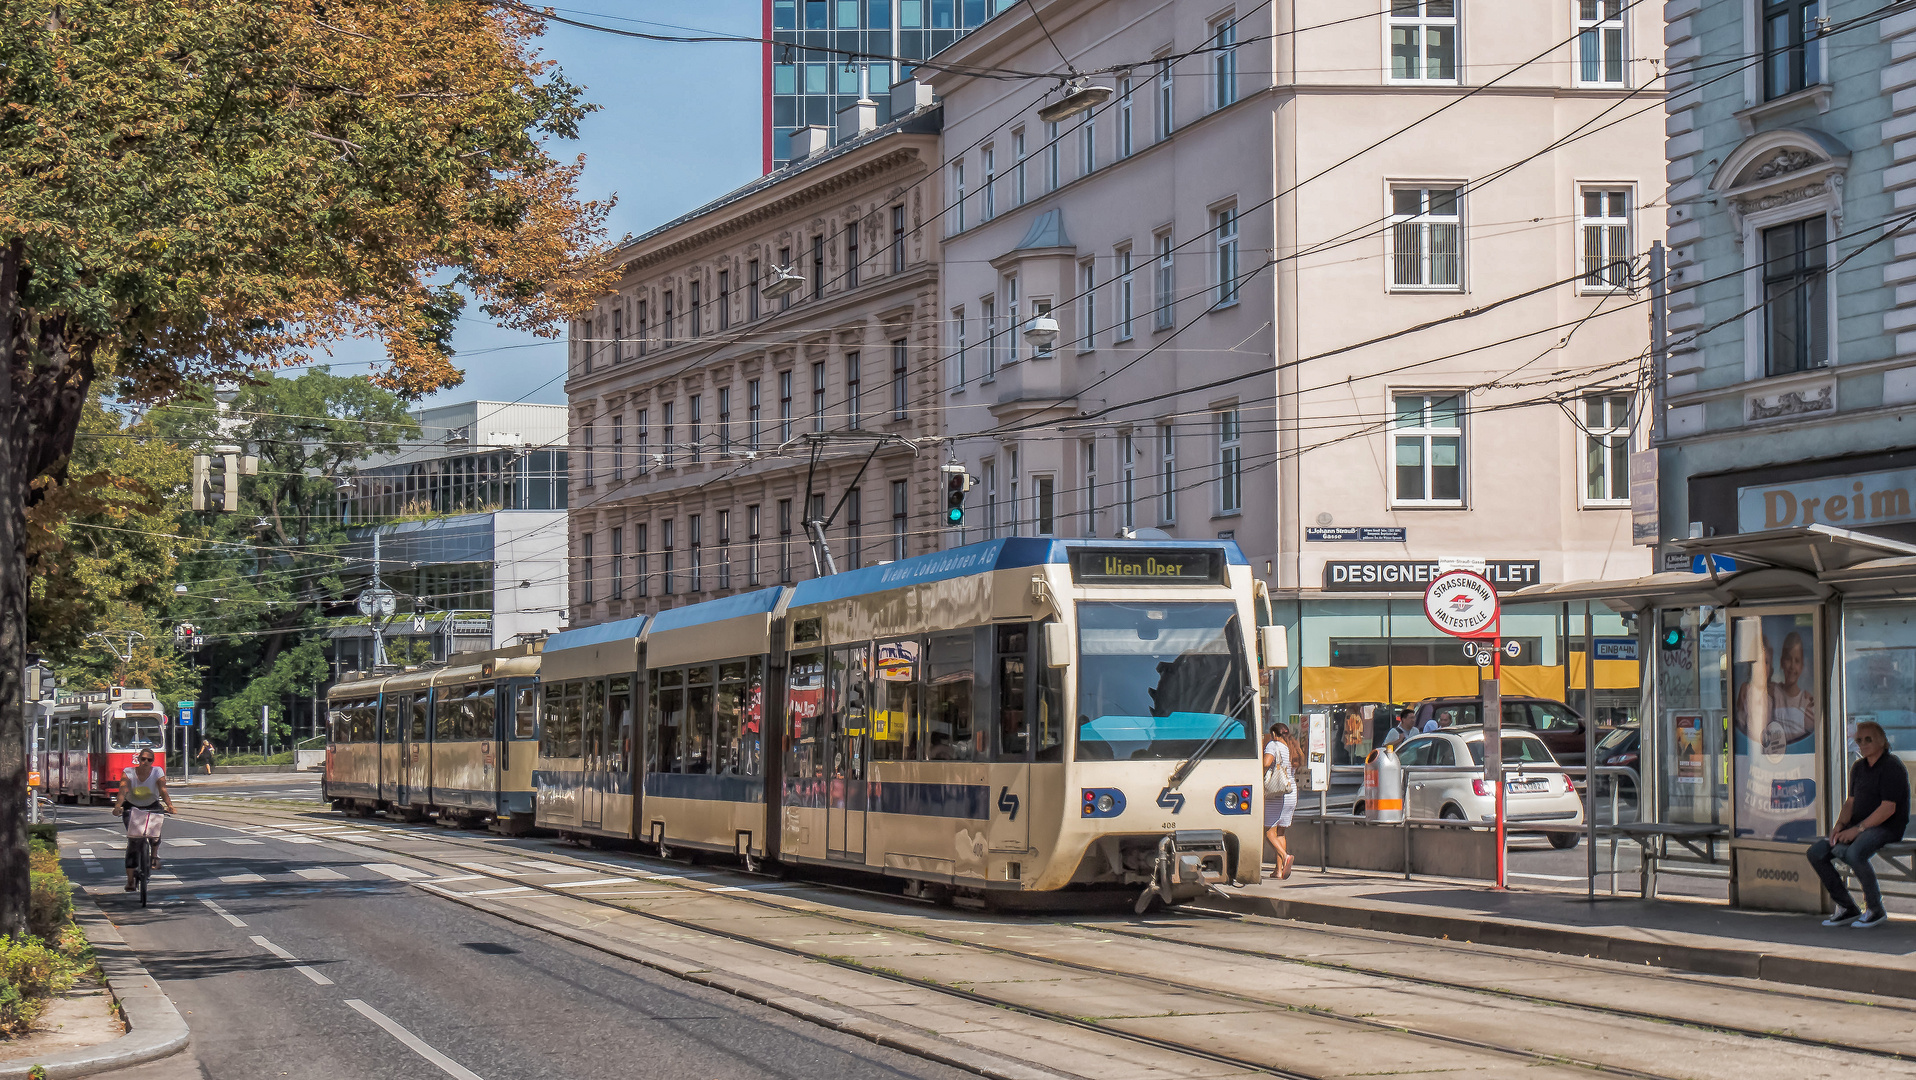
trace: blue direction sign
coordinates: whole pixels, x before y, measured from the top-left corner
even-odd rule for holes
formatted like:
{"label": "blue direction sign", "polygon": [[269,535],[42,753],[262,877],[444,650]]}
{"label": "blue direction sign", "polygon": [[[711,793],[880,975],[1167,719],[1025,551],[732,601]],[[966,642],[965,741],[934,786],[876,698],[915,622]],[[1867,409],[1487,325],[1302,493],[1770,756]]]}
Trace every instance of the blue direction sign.
{"label": "blue direction sign", "polygon": [[190,700],[182,700],[177,702],[179,723],[183,727],[191,727],[195,725],[196,709],[196,701]]}

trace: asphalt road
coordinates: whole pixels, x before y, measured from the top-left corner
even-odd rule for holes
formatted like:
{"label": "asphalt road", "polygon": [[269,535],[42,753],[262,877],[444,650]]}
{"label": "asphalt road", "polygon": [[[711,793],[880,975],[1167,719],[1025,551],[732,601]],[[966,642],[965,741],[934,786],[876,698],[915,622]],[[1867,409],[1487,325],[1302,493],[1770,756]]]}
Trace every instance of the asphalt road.
{"label": "asphalt road", "polygon": [[297,773],[231,774],[202,777],[197,775],[184,783],[179,777],[168,777],[175,795],[191,798],[206,796],[284,801],[320,801],[321,774],[317,772]]}
{"label": "asphalt road", "polygon": [[379,864],[315,838],[254,837],[235,829],[171,818],[150,908],[120,890],[124,844],[105,810],[65,808],[63,832],[82,843],[66,849],[69,872],[80,885],[109,885],[95,897],[187,1019],[202,1074],[172,1066],[128,1070],[125,1077],[276,1078],[418,1080],[624,1076],[674,1078],[956,1078],[970,1075],[808,1024],[793,1017],[453,905],[379,872]]}

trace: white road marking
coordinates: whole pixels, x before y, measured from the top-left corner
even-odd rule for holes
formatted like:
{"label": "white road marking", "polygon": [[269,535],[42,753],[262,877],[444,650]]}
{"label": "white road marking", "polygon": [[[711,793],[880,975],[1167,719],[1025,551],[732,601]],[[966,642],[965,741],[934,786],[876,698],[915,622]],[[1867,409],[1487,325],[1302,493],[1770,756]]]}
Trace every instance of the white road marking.
{"label": "white road marking", "polygon": [[281,842],[292,844],[319,844],[323,842],[319,839],[306,836],[296,836],[281,837]]}
{"label": "white road marking", "polygon": [[219,915],[233,926],[242,928],[248,925],[229,913],[219,904],[209,899],[201,899],[201,903]]}
{"label": "white road marking", "polygon": [[307,880],[346,880],[346,875],[327,867],[294,869],[293,873]]}
{"label": "white road marking", "polygon": [[96,853],[90,848],[83,848],[78,849],[78,853],[82,856],[91,857]]}
{"label": "white road marking", "polygon": [[483,1080],[479,1076],[444,1055],[374,1008],[357,999],[348,999],[345,1004],[369,1019],[421,1056],[458,1080]]}
{"label": "white road marking", "polygon": [[466,862],[460,862],[455,864],[468,869],[479,871],[485,874],[501,877],[518,877],[523,876],[523,871],[507,869],[489,864]]}
{"label": "white road marking", "polygon": [[485,875],[472,874],[437,878],[421,883],[426,884],[439,885],[454,882],[476,880],[482,879]]}
{"label": "white road marking", "polygon": [[218,879],[224,883],[234,884],[257,883],[266,880],[260,875],[251,872],[231,875],[221,875]]}
{"label": "white road marking", "polygon": [[502,888],[463,892],[452,890],[438,890],[452,895],[463,896],[489,896],[530,892],[535,891],[527,886],[513,886]]}
{"label": "white road marking", "polygon": [[342,826],[332,823],[303,823],[283,826],[285,830],[303,832],[338,828]]}
{"label": "white road marking", "polygon": [[185,847],[193,847],[206,846],[204,841],[196,839],[177,839],[167,838],[164,843],[172,846]]}
{"label": "white road marking", "polygon": [[512,860],[518,864],[537,872],[554,874],[563,873],[575,873],[580,872],[578,867],[566,866],[552,863],[529,860]]}
{"label": "white road marking", "polygon": [[254,936],[249,940],[266,949],[277,957],[289,963],[298,971],[318,985],[334,985],[332,980],[308,966],[297,962],[297,960],[292,954],[261,936]]}
{"label": "white road marking", "polygon": [[622,884],[627,885],[636,883],[634,879],[625,877],[607,878],[577,881],[549,883],[548,887],[566,889]]}
{"label": "white road marking", "polygon": [[220,839],[227,843],[238,845],[252,845],[256,846],[261,845],[261,841],[254,839],[235,837],[223,837],[218,839]]}
{"label": "white road marking", "polygon": [[1507,877],[1520,877],[1561,882],[1584,881],[1585,877],[1581,875],[1575,876],[1549,875],[1543,874],[1512,872],[1507,872]]}
{"label": "white road marking", "polygon": [[362,868],[370,870],[397,881],[413,881],[427,878],[432,875],[408,867],[394,864],[364,864]]}

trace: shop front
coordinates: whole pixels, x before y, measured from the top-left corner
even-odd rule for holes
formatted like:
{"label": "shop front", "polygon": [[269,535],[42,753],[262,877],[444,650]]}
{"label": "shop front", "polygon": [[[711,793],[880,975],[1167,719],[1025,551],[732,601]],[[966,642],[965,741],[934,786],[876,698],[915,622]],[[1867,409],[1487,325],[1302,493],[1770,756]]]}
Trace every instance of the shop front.
{"label": "shop front", "polygon": [[1857,724],[1869,720],[1882,725],[1897,756],[1916,763],[1916,545],[1817,524],[1673,542],[1670,549],[1704,573],[1669,572],[1631,581],[1578,583],[1525,590],[1513,600],[1575,602],[1597,598],[1638,624],[1646,683],[1642,740],[1644,794],[1639,834],[1647,849],[1646,891],[1658,872],[1729,872],[1729,900],[1740,907],[1816,912],[1826,901],[1805,857],[1808,845],[1827,833],[1845,798]]}

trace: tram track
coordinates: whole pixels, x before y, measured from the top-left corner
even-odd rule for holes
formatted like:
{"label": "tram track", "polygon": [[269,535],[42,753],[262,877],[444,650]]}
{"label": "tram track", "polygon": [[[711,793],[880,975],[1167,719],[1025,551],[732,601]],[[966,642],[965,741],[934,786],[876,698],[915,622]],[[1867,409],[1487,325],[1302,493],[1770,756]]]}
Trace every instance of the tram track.
{"label": "tram track", "polygon": [[[1533,1066],[1554,1066],[1647,1080],[1675,1080],[1665,1074],[1611,1062],[1558,1055],[1300,1003],[1228,990],[890,923],[846,915],[794,897],[793,902],[740,892],[723,892],[681,879],[659,882],[685,895],[724,905],[744,905],[820,920],[873,933],[907,937],[944,946],[1251,1009],[1294,1014],[1378,1034],[1386,1033]],[[516,877],[511,883],[545,895],[626,913],[688,933],[703,934],[916,987],[998,1009],[1148,1045],[1161,1050],[1273,1076],[1307,1077],[1311,1074],[1118,1027],[1059,1010],[988,994],[860,961],[649,910],[616,897],[586,895]],[[1910,1054],[1836,1044],[1791,1034],[1666,1016],[1633,1009],[1492,988],[1382,969],[1289,957],[1279,953],[1192,941],[1103,925],[1057,921],[1050,924],[1089,933],[1149,941],[1164,946],[1202,950],[1262,961],[1279,961],[1351,976],[1466,994],[1483,994],[1540,1007],[1580,1011],[1631,1021],[1682,1026],[1726,1037],[1777,1041],[1826,1052],[1908,1061]],[[641,860],[587,860],[549,849],[542,853],[572,862],[582,873],[624,869],[653,874]],[[434,833],[421,838],[488,858],[502,858],[497,844]],[[476,869],[470,864],[418,853],[356,845],[464,873]],[[880,896],[890,902],[908,902],[892,894],[820,884],[818,888]],[[456,899],[456,890],[437,889],[440,894]]]}

